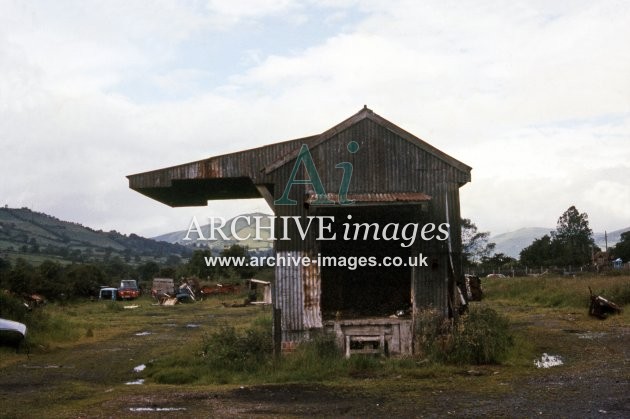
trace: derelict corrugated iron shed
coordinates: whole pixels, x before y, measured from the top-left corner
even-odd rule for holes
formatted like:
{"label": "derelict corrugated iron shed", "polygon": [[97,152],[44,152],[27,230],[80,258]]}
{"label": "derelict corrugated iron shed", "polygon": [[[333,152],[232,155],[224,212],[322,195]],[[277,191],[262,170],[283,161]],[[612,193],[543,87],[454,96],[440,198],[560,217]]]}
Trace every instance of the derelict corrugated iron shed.
{"label": "derelict corrugated iron shed", "polygon": [[[332,325],[338,333],[359,333],[356,319],[385,318],[387,310],[409,303],[413,314],[409,323],[413,328],[413,316],[423,307],[430,307],[448,315],[454,301],[454,281],[461,276],[461,256],[459,188],[470,180],[471,168],[367,109],[363,110],[319,135],[279,143],[128,177],[132,189],[171,206],[206,205],[210,199],[264,198],[277,216],[294,216],[331,215],[345,221],[348,216],[367,222],[450,223],[450,240],[416,241],[408,249],[394,243],[373,242],[366,245],[317,241],[315,234],[308,233],[303,241],[294,228],[287,233],[291,240],[275,242],[276,256],[293,256],[342,255],[362,251],[381,257],[391,253],[406,257],[420,252],[427,257],[429,266],[398,269],[375,268],[358,271],[344,271],[313,266],[276,267],[273,305],[281,319],[282,341],[285,348],[292,348],[292,343],[308,337],[311,331]],[[273,205],[283,194],[303,143],[307,145],[328,196],[335,200],[342,175],[337,163],[349,162],[354,168],[347,197],[356,202],[352,205],[317,205],[312,185],[293,185],[289,198],[297,201],[299,205]],[[394,335],[392,322],[370,322],[369,332],[389,336],[390,348],[406,348],[392,341]],[[356,142],[359,151],[349,152],[349,142]],[[276,238],[286,233],[277,231]]]}

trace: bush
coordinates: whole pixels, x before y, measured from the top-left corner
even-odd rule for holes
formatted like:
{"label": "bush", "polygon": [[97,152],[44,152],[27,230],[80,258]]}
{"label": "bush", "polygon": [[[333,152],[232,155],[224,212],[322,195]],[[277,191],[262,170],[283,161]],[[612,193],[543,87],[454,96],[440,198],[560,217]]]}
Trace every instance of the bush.
{"label": "bush", "polygon": [[442,353],[445,349],[444,346],[448,339],[451,329],[451,321],[447,320],[438,310],[432,309],[419,310],[415,323],[415,345],[419,356],[436,358],[436,354]]}
{"label": "bush", "polygon": [[459,322],[454,328],[451,342],[446,352],[443,353],[443,360],[457,364],[496,364],[504,360],[513,345],[513,338],[509,330],[509,320],[491,308],[477,308],[471,310],[467,316],[460,318]]}
{"label": "bush", "polygon": [[212,334],[204,336],[202,346],[202,353],[208,365],[219,370],[241,371],[256,369],[259,364],[271,358],[273,349],[271,321],[265,317],[256,320],[250,328],[246,329],[244,333],[239,333],[233,326],[225,325]]}
{"label": "bush", "polygon": [[0,292],[0,318],[3,318],[11,320],[20,322],[24,322],[27,318],[29,313],[28,309],[21,300],[7,293]]}
{"label": "bush", "polygon": [[426,356],[434,361],[458,364],[486,364],[499,363],[504,360],[513,344],[513,338],[509,331],[509,321],[493,309],[485,308],[472,308],[466,316],[459,317],[455,322],[444,319],[438,312],[427,310],[419,313],[415,326],[416,338],[416,347],[420,352],[420,356]]}

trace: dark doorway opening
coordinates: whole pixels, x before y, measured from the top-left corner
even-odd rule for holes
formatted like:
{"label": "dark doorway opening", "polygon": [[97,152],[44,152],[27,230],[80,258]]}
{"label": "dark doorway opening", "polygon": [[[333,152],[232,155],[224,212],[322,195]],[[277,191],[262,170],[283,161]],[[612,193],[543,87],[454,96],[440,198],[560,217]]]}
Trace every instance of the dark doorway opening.
{"label": "dark doorway opening", "polygon": [[[378,206],[362,206],[342,208],[323,208],[318,211],[318,215],[334,216],[333,232],[338,236],[336,241],[319,241],[319,248],[322,258],[333,255],[339,264],[339,257],[346,258],[346,266],[320,266],[322,282],[321,308],[324,320],[375,317],[384,317],[397,314],[408,313],[411,307],[411,286],[412,268],[409,263],[412,247],[402,247],[401,242],[406,244],[410,241],[400,239],[400,231],[407,223],[418,223],[421,216],[419,206],[403,205],[382,205]],[[371,230],[368,238],[364,240],[363,229],[356,240],[344,240],[344,236],[354,238],[354,225],[363,223],[377,224],[380,230],[376,241]],[[399,240],[382,240],[381,230],[389,223],[399,223]],[[369,266],[357,266],[352,270],[352,264],[358,265],[361,258],[367,259]],[[402,262],[402,266],[383,266],[385,262]]]}

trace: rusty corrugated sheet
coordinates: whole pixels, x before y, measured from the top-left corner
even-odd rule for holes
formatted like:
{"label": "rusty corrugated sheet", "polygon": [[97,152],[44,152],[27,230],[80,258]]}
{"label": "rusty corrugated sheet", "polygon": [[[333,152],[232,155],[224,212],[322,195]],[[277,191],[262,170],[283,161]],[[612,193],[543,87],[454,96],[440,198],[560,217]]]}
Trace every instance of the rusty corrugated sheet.
{"label": "rusty corrugated sheet", "polygon": [[[303,299],[304,321],[304,327],[307,329],[318,328],[322,328],[322,318],[320,302],[321,292],[321,278],[319,269],[316,265],[312,264],[309,266],[302,267],[302,272],[301,272],[303,287]],[[314,259],[314,254],[308,254],[312,259]]]}
{"label": "rusty corrugated sheet", "polygon": [[[348,194],[346,198],[358,204],[363,203],[416,203],[429,201],[432,199],[429,195],[419,192],[399,192],[397,193],[372,193]],[[307,195],[305,202],[310,205],[319,199],[325,199],[339,204],[339,194],[333,193],[328,193],[321,197],[312,192]]]}
{"label": "rusty corrugated sheet", "polygon": [[130,187],[135,190],[144,188],[165,187],[170,187],[173,180],[188,180],[246,176],[256,180],[265,166],[282,155],[289,154],[302,144],[311,142],[319,136],[311,136],[277,143],[238,152],[217,156],[202,160],[166,168],[127,176]]}
{"label": "rusty corrugated sheet", "polygon": [[[409,191],[426,192],[430,194],[427,189],[418,188],[417,182],[425,176],[412,176],[415,174],[422,175],[422,171],[445,170],[444,177],[455,178],[460,185],[470,181],[470,167],[449,156],[409,133],[382,118],[366,108],[322,134],[268,145],[169,168],[128,176],[131,188],[159,200],[169,193],[176,194],[178,189],[172,185],[174,180],[192,180],[249,177],[256,184],[266,183],[270,174],[294,161],[301,144],[308,144],[313,154],[321,161],[324,155],[329,162],[336,162],[340,159],[354,163],[355,175],[361,169],[366,188],[360,191],[372,193],[390,191],[402,192]],[[345,148],[350,140],[360,142],[360,149],[355,156],[349,156]],[[213,199],[211,190],[204,190],[200,187],[199,193],[206,193],[204,198]],[[328,173],[330,178],[338,179],[338,173]],[[155,188],[171,189],[169,191],[151,191]],[[405,176],[395,176],[401,171],[405,171]],[[424,164],[428,160],[433,162],[430,167]],[[371,149],[366,157],[366,146]],[[414,158],[421,155],[425,156],[419,160]],[[362,167],[361,162],[368,163],[366,167]],[[392,155],[396,156],[395,160],[390,159]],[[337,171],[334,166],[330,172]],[[408,185],[407,189],[401,188]]]}

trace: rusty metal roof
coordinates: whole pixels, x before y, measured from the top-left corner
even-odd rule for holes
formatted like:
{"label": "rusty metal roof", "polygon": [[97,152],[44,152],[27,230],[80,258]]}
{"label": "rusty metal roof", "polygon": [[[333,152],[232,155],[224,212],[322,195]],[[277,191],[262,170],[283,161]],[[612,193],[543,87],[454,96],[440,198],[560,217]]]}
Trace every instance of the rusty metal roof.
{"label": "rusty metal roof", "polygon": [[[375,113],[365,105],[359,112],[324,132],[318,136],[309,143],[309,148],[315,148],[349,127],[364,119],[368,119],[375,122],[409,142],[431,154],[437,158],[458,169],[464,172],[470,172],[472,168],[431,145]],[[296,159],[300,150],[292,150],[292,151],[268,165],[264,169],[264,173],[268,174],[288,163]]]}
{"label": "rusty metal roof", "polygon": [[[347,195],[347,199],[357,204],[382,203],[410,203],[425,202],[431,200],[431,196],[423,193],[409,192],[402,192],[400,193],[372,193],[350,194]],[[307,195],[305,202],[311,206],[318,199],[318,195],[314,192]],[[337,204],[339,203],[339,194],[329,193],[322,197],[327,200],[332,201]]]}
{"label": "rusty metal roof", "polygon": [[[393,152],[400,153],[400,159],[391,159],[380,164],[376,152],[361,158],[362,162],[370,162],[375,170],[361,177],[365,187],[358,188],[357,192],[368,192],[368,196],[361,196],[354,200],[359,203],[387,203],[424,201],[418,195],[408,196],[400,191],[430,191],[427,185],[442,182],[448,177],[448,181],[455,181],[461,186],[470,181],[471,168],[374,113],[369,108],[364,108],[356,114],[321,134],[272,144],[239,152],[212,157],[207,159],[128,176],[130,188],[149,197],[173,207],[206,205],[208,200],[227,199],[265,198],[272,206],[273,196],[267,197],[271,185],[280,183],[276,177],[279,169],[295,160],[302,144],[307,144],[312,151],[321,155],[338,152],[332,147],[320,147],[354,130],[356,135],[364,135],[369,132],[380,140],[374,143],[381,153],[389,146]],[[392,185],[392,179],[397,179],[398,171],[404,172],[404,181]],[[401,145],[393,146],[391,142],[401,140]],[[395,193],[371,194],[378,191]],[[434,177],[439,173],[440,180]],[[423,173],[432,173],[428,177]]]}

